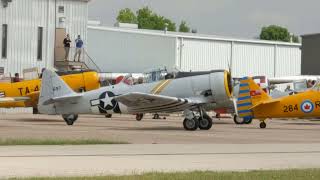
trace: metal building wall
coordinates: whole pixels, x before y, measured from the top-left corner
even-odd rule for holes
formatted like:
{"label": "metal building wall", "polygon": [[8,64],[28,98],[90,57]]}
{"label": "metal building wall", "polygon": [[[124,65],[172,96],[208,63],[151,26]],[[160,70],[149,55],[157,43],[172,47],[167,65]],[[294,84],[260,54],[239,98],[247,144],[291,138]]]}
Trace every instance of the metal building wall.
{"label": "metal building wall", "polygon": [[301,74],[301,69],[302,63],[300,46],[284,46],[286,45],[281,46],[277,45],[276,51],[275,72],[275,77],[290,76],[302,75]]}
{"label": "metal building wall", "polygon": [[286,43],[270,43],[255,41],[220,40],[210,39],[182,38],[178,38],[178,53],[176,65],[183,71],[199,71],[217,69],[227,69],[231,68],[234,77],[238,77],[256,75],[266,75],[269,77],[275,77],[293,75],[300,75],[301,73],[300,66],[301,68],[301,54],[300,45],[295,44],[289,45]]}
{"label": "metal building wall", "polygon": [[274,46],[265,44],[260,44],[238,43],[234,43],[233,57],[232,68],[233,72],[233,76],[238,77],[246,76],[263,75],[274,77]]}
{"label": "metal building wall", "polygon": [[181,46],[178,52],[179,55],[177,61],[177,67],[184,71],[204,71],[216,69],[227,69],[229,68],[228,64],[230,64],[231,56],[231,43],[223,41],[202,40],[183,38],[179,38],[177,43]]}
{"label": "metal building wall", "polygon": [[88,27],[88,54],[99,67],[102,72],[123,73],[141,73],[151,69],[164,67],[171,68],[175,65],[176,53],[176,37],[157,36],[145,34],[120,31],[107,29],[96,27]]}
{"label": "metal building wall", "polygon": [[[71,35],[70,36],[73,41],[76,39],[77,35],[81,35],[81,38],[86,42],[87,40],[87,33],[88,13],[87,2],[84,0],[76,0],[78,1],[72,0],[57,0],[57,8],[59,7],[60,6],[64,6],[65,10],[65,12],[63,13],[59,13],[57,9],[57,17],[56,24],[57,22],[57,27],[66,28],[66,32]],[[65,17],[65,22],[63,23],[59,22],[59,17]],[[86,47],[86,43],[84,45],[85,49]]]}
{"label": "metal building wall", "polygon": [[[8,43],[7,58],[5,59],[0,58],[0,67],[4,67],[5,71],[5,74],[13,74],[16,72],[22,73],[22,70],[28,68],[37,67],[40,71],[43,67],[52,68],[54,61],[55,22],[56,20],[55,15],[56,15],[55,11],[59,9],[54,7],[56,3],[65,6],[65,18],[71,20],[66,22],[64,26],[74,34],[84,34],[86,37],[87,9],[87,1],[63,0],[38,0],[13,0],[6,9],[0,6],[0,35],[2,35],[2,24],[8,24]],[[37,59],[37,43],[38,27],[43,27],[43,51],[42,61]],[[0,41],[0,51],[2,44]],[[58,23],[56,27],[60,27]]]}
{"label": "metal building wall", "polygon": [[157,68],[165,66],[169,69],[175,67],[184,71],[202,71],[218,69],[232,69],[232,76],[239,77],[251,75],[266,75],[269,77],[295,75],[300,75],[301,57],[300,44],[296,44],[268,41],[235,39],[210,36],[204,36],[195,34],[171,33],[166,34],[161,31],[154,31],[105,27],[89,27],[88,44],[89,54],[103,71],[108,72],[127,72],[140,73],[145,71],[146,69]]}

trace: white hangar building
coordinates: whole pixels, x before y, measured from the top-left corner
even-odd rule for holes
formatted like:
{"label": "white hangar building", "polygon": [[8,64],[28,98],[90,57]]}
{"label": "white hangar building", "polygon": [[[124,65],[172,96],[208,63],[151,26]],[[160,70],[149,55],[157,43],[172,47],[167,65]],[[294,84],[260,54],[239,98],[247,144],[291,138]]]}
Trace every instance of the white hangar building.
{"label": "white hangar building", "polygon": [[235,77],[250,75],[266,75],[270,77],[297,75],[301,75],[301,44],[286,43],[269,41],[254,40],[242,39],[186,33],[181,33],[133,29],[128,29],[113,27],[88,26],[88,52],[90,56],[103,72],[107,72],[116,73],[120,72],[125,73],[140,73],[150,69],[165,67],[170,69],[175,67],[184,71],[201,71],[217,69],[229,69],[229,65],[231,66],[233,75]]}
{"label": "white hangar building", "polygon": [[37,67],[40,71],[43,67],[50,68],[54,67],[55,61],[59,61],[64,54],[62,40],[68,32],[69,33],[73,41],[79,33],[86,42],[87,32],[88,10],[88,0],[0,0],[0,73],[13,74],[16,72],[21,73],[23,69],[33,68]]}

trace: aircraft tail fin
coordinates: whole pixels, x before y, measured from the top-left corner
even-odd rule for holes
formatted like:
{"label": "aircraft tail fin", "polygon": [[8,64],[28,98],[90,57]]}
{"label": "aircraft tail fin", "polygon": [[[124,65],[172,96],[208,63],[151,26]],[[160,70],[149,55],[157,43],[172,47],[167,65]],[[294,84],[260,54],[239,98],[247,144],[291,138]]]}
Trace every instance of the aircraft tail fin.
{"label": "aircraft tail fin", "polygon": [[41,88],[39,99],[38,106],[40,113],[49,114],[56,114],[56,112],[54,104],[53,104],[55,99],[62,97],[74,96],[78,93],[76,93],[59,77],[56,73],[49,70],[45,70],[43,73],[42,79]]}
{"label": "aircraft tail fin", "polygon": [[253,107],[255,107],[265,101],[271,100],[272,98],[256,83],[254,81],[251,77],[245,77],[240,80],[240,86],[238,99],[237,104],[237,110],[239,117],[243,118],[247,119],[246,118],[250,119],[254,118]]}

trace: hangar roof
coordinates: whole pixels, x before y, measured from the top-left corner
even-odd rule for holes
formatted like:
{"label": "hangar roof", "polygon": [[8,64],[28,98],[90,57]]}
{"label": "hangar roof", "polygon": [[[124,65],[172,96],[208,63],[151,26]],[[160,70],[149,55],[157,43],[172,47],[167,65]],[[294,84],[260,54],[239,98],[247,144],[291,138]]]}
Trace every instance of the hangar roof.
{"label": "hangar roof", "polygon": [[234,42],[250,43],[259,44],[281,45],[288,46],[301,46],[301,44],[299,43],[292,43],[275,41],[271,41],[255,39],[236,38],[230,37],[213,35],[209,35],[196,33],[187,33],[175,32],[167,31],[167,33],[164,33],[164,31],[155,30],[137,29],[122,28],[116,27],[96,26],[88,26],[89,29],[103,30],[108,31],[122,32],[129,33],[141,34],[159,36],[171,37],[180,38],[188,38],[195,39],[210,40]]}

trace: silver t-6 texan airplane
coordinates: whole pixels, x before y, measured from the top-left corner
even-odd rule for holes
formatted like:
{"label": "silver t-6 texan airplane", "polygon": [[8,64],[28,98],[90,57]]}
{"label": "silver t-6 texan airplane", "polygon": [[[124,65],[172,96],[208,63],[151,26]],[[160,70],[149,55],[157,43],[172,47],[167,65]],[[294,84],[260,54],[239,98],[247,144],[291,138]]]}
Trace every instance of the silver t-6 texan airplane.
{"label": "silver t-6 texan airplane", "polygon": [[47,70],[43,72],[43,76],[39,101],[38,107],[40,113],[54,115],[61,114],[66,122],[71,126],[77,119],[79,114],[112,114],[116,113],[129,114],[134,114],[141,116],[146,113],[164,113],[183,112],[185,118],[183,122],[184,129],[192,131],[197,129],[206,130],[211,129],[213,123],[207,112],[212,110],[218,104],[229,103],[232,92],[232,86],[230,72],[223,70],[211,71],[203,74],[175,79],[169,79],[157,82],[134,85],[130,85],[123,83],[94,90],[82,93],[76,93],[54,72]]}

